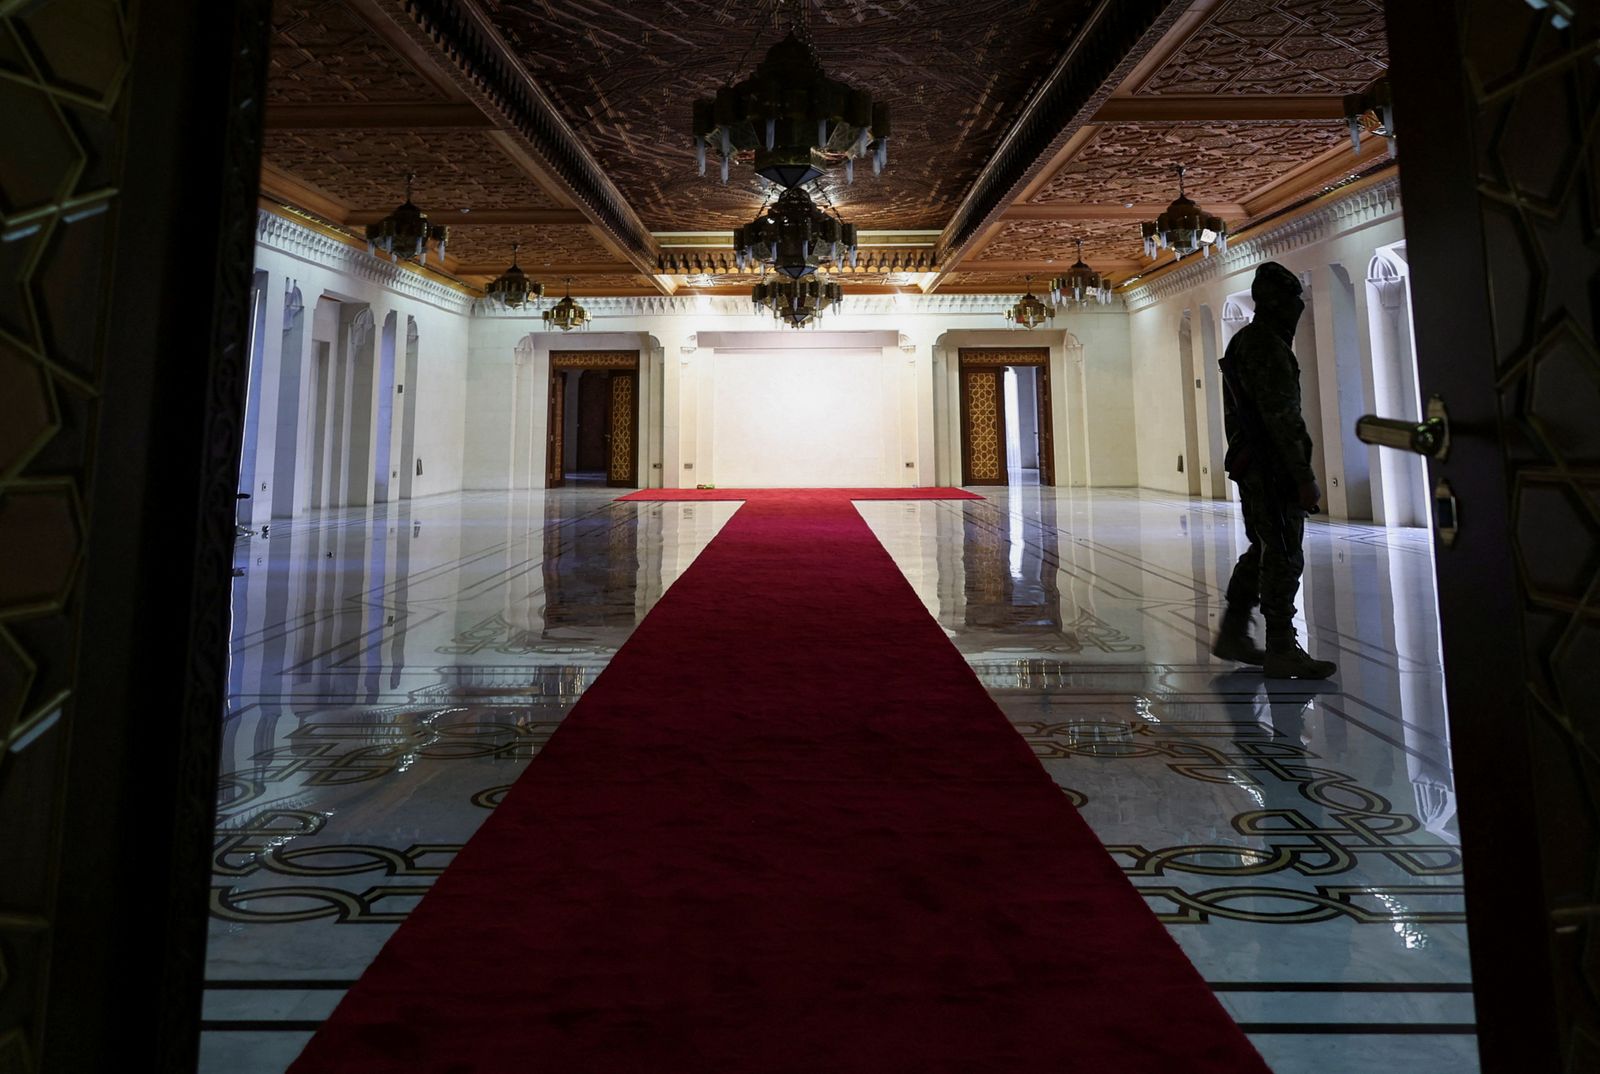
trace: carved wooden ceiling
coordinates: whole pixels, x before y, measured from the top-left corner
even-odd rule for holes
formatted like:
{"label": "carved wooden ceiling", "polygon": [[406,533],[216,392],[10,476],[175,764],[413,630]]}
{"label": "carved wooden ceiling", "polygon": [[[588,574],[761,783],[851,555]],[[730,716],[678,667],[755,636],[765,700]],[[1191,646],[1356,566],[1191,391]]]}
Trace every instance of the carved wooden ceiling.
{"label": "carved wooden ceiling", "polygon": [[[1188,194],[1236,230],[1291,208],[1353,175],[1389,164],[1377,136],[1352,152],[1340,98],[1381,78],[1387,63],[1381,0],[952,0],[806,0],[810,31],[827,72],[892,104],[894,121],[889,164],[881,177],[862,167],[851,186],[830,174],[818,192],[882,247],[937,263],[933,272],[888,276],[875,269],[844,277],[858,293],[896,289],[1014,292],[1031,273],[1036,292],[1074,260],[1079,237],[1088,263],[1120,281],[1160,266],[1145,259],[1139,229],[1176,195],[1175,164],[1186,165]],[[659,259],[679,250],[726,256],[725,231],[754,217],[765,182],[736,166],[729,185],[697,174],[688,132],[691,101],[747,74],[776,37],[773,0],[597,0],[581,6],[533,0],[276,0],[262,199],[308,211],[355,235],[402,201],[405,172],[416,171],[415,202],[452,230],[446,270],[479,287],[511,261],[511,244],[521,242],[520,263],[557,295],[568,273],[578,295],[727,291],[748,285],[746,275],[683,275]],[[1084,68],[1078,59],[1115,41],[1124,61],[1070,101],[1059,92]],[[1043,130],[1048,146],[1008,178],[990,159]],[[964,214],[978,224],[957,235],[951,223]]]}

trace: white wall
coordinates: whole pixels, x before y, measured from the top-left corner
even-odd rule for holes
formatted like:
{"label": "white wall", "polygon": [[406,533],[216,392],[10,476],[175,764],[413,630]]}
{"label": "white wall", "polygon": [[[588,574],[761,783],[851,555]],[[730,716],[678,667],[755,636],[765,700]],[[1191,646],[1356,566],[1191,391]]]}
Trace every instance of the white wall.
{"label": "white wall", "polygon": [[[734,483],[760,475],[739,467],[720,426],[749,405],[762,386],[728,363],[758,351],[876,353],[876,434],[883,446],[872,485],[892,487],[960,483],[959,453],[948,441],[959,434],[953,380],[960,346],[1050,347],[1057,484],[1129,485],[1136,482],[1132,385],[1126,315],[1117,307],[1058,316],[1055,328],[1019,332],[996,327],[1005,297],[874,296],[827,317],[818,329],[775,328],[770,317],[750,314],[748,302],[724,299],[589,299],[592,329],[565,334],[545,332],[537,315],[473,317],[467,392],[466,488],[542,488],[550,349],[638,349],[641,354],[641,484],[671,487]],[[855,484],[864,473],[831,484]],[[742,387],[724,383],[725,369]],[[808,485],[822,480],[813,467]]]}
{"label": "white wall", "polygon": [[[1315,216],[1241,245],[1210,265],[1198,264],[1130,295],[1129,330],[1133,394],[1137,401],[1138,485],[1186,495],[1191,491],[1189,468],[1198,465],[1202,495],[1216,495],[1221,443],[1209,427],[1221,417],[1220,380],[1201,365],[1207,351],[1220,356],[1231,333],[1222,315],[1229,297],[1248,291],[1257,265],[1272,259],[1301,276],[1309,307],[1296,339],[1306,423],[1316,445],[1314,465],[1325,493],[1324,507],[1332,517],[1384,517],[1378,449],[1358,444],[1349,431],[1360,414],[1385,410],[1373,387],[1373,348],[1367,331],[1351,331],[1350,289],[1343,280],[1365,280],[1374,253],[1404,240],[1397,188],[1384,185],[1381,192],[1330,203],[1320,224]],[[1195,368],[1186,375],[1179,341],[1185,312],[1189,310]],[[1353,287],[1354,319],[1362,325],[1373,323],[1367,286]],[[1412,518],[1390,508],[1390,522],[1413,525]],[[1185,456],[1185,473],[1177,471],[1178,456]]]}
{"label": "white wall", "polygon": [[717,417],[712,444],[713,469],[720,484],[735,487],[878,487],[899,485],[899,363],[876,350],[786,350],[720,351],[714,356],[713,405]]}
{"label": "white wall", "polygon": [[[263,211],[255,254],[257,272],[265,274],[262,383],[251,386],[251,397],[259,399],[250,519],[257,525],[283,513],[288,501],[296,515],[312,508],[313,435],[318,394],[314,376],[319,343],[326,345],[333,359],[349,363],[337,389],[354,394],[337,425],[342,477],[338,495],[322,497],[329,506],[369,504],[380,493],[374,468],[381,454],[375,437],[384,409],[376,393],[392,384],[388,497],[392,502],[404,494],[398,471],[403,460],[411,468],[410,497],[461,490],[469,326],[466,296],[434,282],[412,281],[414,273],[387,265],[303,225]],[[394,314],[396,364],[390,381],[377,366],[383,327]],[[416,382],[407,383],[407,328],[413,323],[417,334]],[[414,433],[414,449],[407,455],[403,441],[408,412]],[[293,481],[294,495],[286,499],[275,486]],[[280,440],[292,440],[295,451],[279,451]],[[423,475],[413,474],[417,457],[423,461]]]}

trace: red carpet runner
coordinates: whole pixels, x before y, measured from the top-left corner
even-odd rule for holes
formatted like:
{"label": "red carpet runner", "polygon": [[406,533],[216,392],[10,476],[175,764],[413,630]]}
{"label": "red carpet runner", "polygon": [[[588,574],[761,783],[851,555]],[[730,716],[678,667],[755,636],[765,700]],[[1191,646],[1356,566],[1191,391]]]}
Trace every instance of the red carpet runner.
{"label": "red carpet runner", "polygon": [[397,932],[292,1068],[295,1073],[539,1072],[543,1074],[974,1074],[1265,1074],[1265,1065],[944,636],[849,500],[963,497],[956,489],[637,493],[628,499],[739,498],[748,501],[648,615],[489,819]]}

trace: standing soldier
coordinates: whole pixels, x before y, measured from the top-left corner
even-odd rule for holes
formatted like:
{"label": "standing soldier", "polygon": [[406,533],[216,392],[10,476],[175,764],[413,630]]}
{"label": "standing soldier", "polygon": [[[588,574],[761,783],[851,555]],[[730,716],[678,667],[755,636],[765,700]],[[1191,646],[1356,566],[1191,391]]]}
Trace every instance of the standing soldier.
{"label": "standing soldier", "polygon": [[[1301,414],[1300,371],[1291,346],[1304,305],[1299,278],[1278,263],[1267,262],[1258,267],[1250,290],[1256,306],[1254,319],[1231,342],[1219,364],[1223,377],[1228,476],[1237,484],[1249,547],[1238,561],[1226,590],[1226,606],[1212,653],[1219,658],[1263,666],[1266,678],[1322,679],[1334,674],[1336,664],[1312,658],[1299,644],[1294,623],[1296,595],[1304,565],[1303,534],[1305,515],[1318,511],[1322,493],[1310,464],[1312,445]],[[1266,650],[1259,648],[1250,636],[1252,610],[1259,602],[1266,622]]]}

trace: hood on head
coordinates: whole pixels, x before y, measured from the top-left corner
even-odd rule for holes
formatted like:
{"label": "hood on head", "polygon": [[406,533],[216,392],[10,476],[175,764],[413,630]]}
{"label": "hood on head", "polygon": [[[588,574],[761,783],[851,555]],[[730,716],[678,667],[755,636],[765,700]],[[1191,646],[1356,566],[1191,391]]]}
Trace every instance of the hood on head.
{"label": "hood on head", "polygon": [[1296,275],[1278,263],[1268,261],[1259,266],[1252,283],[1251,292],[1256,307],[1255,316],[1291,341],[1305,307],[1302,284]]}

